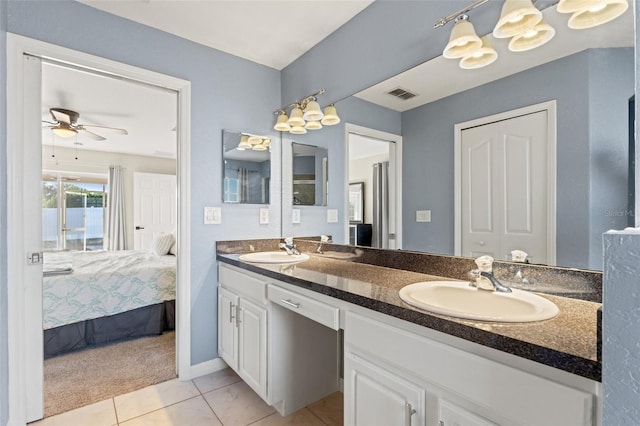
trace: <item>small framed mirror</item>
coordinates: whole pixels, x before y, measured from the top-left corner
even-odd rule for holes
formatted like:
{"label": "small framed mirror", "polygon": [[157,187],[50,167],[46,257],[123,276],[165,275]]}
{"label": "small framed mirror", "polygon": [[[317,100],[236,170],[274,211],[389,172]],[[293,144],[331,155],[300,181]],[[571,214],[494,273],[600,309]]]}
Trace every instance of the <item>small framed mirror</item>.
{"label": "small framed mirror", "polygon": [[271,137],[242,132],[223,130],[223,202],[228,203],[255,204],[270,204],[271,170]]}
{"label": "small framed mirror", "polygon": [[350,224],[355,224],[364,223],[364,182],[349,183],[348,201],[349,215],[349,220]]}
{"label": "small framed mirror", "polygon": [[292,178],[293,190],[293,205],[322,206],[327,206],[328,172],[328,150],[324,148],[292,142],[292,166],[293,174]]}

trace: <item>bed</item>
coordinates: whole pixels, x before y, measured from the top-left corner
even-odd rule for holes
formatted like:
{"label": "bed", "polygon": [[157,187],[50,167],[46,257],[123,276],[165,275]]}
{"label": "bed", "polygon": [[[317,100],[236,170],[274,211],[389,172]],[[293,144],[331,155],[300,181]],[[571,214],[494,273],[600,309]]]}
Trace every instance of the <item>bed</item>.
{"label": "bed", "polygon": [[80,251],[44,252],[43,305],[44,352],[46,358],[88,346],[122,339],[162,333],[175,327],[176,255],[158,255],[152,251],[130,250],[115,251]]}

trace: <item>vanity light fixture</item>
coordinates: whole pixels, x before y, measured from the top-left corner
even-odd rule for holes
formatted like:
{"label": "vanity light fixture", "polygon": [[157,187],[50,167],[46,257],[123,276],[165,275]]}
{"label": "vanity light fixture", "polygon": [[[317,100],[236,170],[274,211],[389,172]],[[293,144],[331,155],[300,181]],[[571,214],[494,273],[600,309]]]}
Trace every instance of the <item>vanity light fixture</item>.
{"label": "vanity light fixture", "polygon": [[538,9],[533,6],[531,0],[505,0],[500,17],[493,31],[493,36],[497,38],[508,38],[523,34],[536,25],[542,20],[542,14]]}
{"label": "vanity light fixture", "polygon": [[549,25],[542,21],[532,28],[527,30],[523,33],[514,36],[509,43],[508,47],[510,51],[519,52],[530,50],[541,46],[551,40],[555,35],[555,29]]}
{"label": "vanity light fixture", "polygon": [[473,26],[469,20],[468,15],[462,14],[455,19],[455,24],[450,35],[450,39],[443,52],[443,57],[450,59],[462,58],[476,53],[482,46],[482,40],[477,35]]}
{"label": "vanity light fixture", "polygon": [[594,27],[608,22],[620,16],[627,10],[629,5],[627,0],[560,0],[557,7],[557,11],[561,13],[570,13],[573,15],[569,18],[568,25],[570,29],[585,29]]}
{"label": "vanity light fixture", "polygon": [[249,134],[241,134],[240,141],[236,149],[242,151],[246,150],[263,151],[267,150],[271,144],[271,139]]}
{"label": "vanity light fixture", "polygon": [[[325,93],[325,89],[321,89],[316,92],[307,96],[288,105],[282,107],[274,112],[278,117],[274,126],[274,130],[282,132],[288,131],[292,134],[305,134],[309,130],[315,130],[322,129],[323,126],[331,126],[339,123],[340,119],[337,114],[336,107],[332,104],[327,106],[323,112],[317,100],[317,96]],[[286,114],[289,110],[289,115]]]}
{"label": "vanity light fixture", "polygon": [[460,67],[464,69],[474,69],[483,67],[488,65],[494,62],[497,58],[497,52],[491,46],[488,41],[486,37],[482,41],[482,47],[470,55],[463,57],[460,61]]}

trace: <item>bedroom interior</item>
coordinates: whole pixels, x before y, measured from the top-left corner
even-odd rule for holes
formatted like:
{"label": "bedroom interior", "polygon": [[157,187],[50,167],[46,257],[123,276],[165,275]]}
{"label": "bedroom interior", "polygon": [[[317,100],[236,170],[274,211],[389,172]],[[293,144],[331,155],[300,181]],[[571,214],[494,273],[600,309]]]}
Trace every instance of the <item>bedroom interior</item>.
{"label": "bedroom interior", "polygon": [[[43,303],[44,351],[44,412],[47,417],[176,377],[175,318],[177,241],[176,236],[176,134],[177,101],[175,92],[59,64],[44,61],[42,68],[43,247],[44,251]],[[146,360],[145,368],[136,367],[141,359]]]}

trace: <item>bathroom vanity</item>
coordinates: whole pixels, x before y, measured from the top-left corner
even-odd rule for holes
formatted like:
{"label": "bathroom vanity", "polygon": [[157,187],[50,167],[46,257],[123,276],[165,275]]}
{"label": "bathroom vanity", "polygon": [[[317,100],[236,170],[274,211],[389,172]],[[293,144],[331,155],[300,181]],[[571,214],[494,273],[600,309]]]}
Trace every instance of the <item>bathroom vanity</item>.
{"label": "bathroom vanity", "polygon": [[527,323],[496,323],[466,320],[428,313],[405,303],[398,296],[399,289],[413,282],[452,279],[457,275],[434,275],[358,262],[363,252],[351,251],[316,253],[311,242],[302,251],[309,254],[309,259],[302,262],[285,264],[252,263],[239,260],[240,253],[218,250],[219,271],[218,328],[220,356],[266,401],[282,414],[287,415],[342,388],[344,392],[345,424],[352,425],[596,425],[600,423],[600,363],[597,358],[597,335],[596,314],[600,303],[543,295],[561,308],[559,315],[550,320]]}

